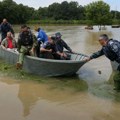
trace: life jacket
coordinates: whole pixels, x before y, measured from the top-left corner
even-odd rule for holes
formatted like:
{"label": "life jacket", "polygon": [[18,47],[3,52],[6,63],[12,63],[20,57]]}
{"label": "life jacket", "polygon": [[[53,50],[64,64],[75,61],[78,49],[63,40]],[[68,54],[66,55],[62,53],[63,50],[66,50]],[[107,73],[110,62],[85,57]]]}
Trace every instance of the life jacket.
{"label": "life jacket", "polygon": [[110,39],[108,42],[107,46],[103,47],[103,51],[106,57],[110,59],[112,61],[116,61],[120,63],[120,58],[119,57],[120,55],[118,57],[118,55],[119,53],[120,54],[120,53],[120,52],[118,53],[118,51],[116,51],[116,52],[112,50],[113,44],[114,42],[114,46],[116,44],[119,50],[120,51],[120,46],[120,42],[116,40]]}
{"label": "life jacket", "polygon": [[26,34],[23,32],[20,34],[19,38],[21,45],[26,46],[31,46],[33,43],[33,36],[32,35],[28,30]]}

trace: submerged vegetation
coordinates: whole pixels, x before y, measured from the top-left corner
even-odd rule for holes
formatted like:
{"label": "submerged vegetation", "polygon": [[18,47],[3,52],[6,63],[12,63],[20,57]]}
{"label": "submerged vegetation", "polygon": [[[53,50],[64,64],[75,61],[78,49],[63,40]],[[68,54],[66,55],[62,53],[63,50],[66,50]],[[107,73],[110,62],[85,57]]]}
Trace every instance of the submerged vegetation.
{"label": "submerged vegetation", "polygon": [[82,91],[86,91],[88,87],[86,82],[76,77],[78,76],[70,77],[47,77],[35,75],[27,73],[22,70],[16,70],[16,69],[15,65],[11,65],[6,63],[2,60],[0,60],[0,76],[3,77],[10,77],[16,80],[21,80],[19,81],[23,80],[32,81],[30,80],[35,81],[37,81],[42,84],[49,84],[51,89],[59,89],[63,90],[65,89],[69,89],[73,91],[78,91],[78,92]]}
{"label": "submerged vegetation", "polygon": [[120,91],[120,72],[116,72],[113,78],[114,80],[114,85],[116,90],[119,91]]}

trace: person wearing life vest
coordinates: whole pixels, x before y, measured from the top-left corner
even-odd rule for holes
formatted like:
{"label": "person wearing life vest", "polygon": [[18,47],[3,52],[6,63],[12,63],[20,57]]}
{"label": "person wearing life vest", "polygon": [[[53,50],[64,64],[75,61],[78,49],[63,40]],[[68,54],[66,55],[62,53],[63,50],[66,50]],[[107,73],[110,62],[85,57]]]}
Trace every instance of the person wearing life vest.
{"label": "person wearing life vest", "polygon": [[115,40],[111,39],[110,40],[106,34],[101,34],[103,35],[100,35],[99,39],[99,43],[100,43],[102,47],[100,51],[99,49],[99,51],[94,53],[88,58],[86,59],[89,61],[93,59],[97,58],[103,55],[104,55],[109,59],[112,61],[116,61],[118,64],[119,62],[118,71],[120,71],[120,41]]}
{"label": "person wearing life vest", "polygon": [[24,55],[27,55],[25,54],[30,55],[30,52],[32,48],[33,44],[33,36],[30,31],[29,31],[27,26],[25,25],[23,25],[22,28],[22,30],[19,35],[18,40],[17,46],[18,45],[19,58],[17,63],[16,66],[17,69],[22,68],[24,57]]}

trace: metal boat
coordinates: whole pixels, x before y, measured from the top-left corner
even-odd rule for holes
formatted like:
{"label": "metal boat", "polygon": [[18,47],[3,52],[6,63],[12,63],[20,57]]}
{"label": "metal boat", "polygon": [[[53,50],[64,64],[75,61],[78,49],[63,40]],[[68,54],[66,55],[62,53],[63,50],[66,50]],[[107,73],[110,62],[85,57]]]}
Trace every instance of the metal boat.
{"label": "metal boat", "polygon": [[[67,76],[71,75],[76,74],[76,73],[86,62],[85,58],[87,57],[86,55],[78,53],[71,53],[67,52],[65,53],[70,55],[70,60],[63,60],[47,59],[39,58],[31,56],[25,56],[23,66],[23,70],[26,72],[38,75],[51,76],[62,76],[67,75]],[[7,50],[0,48],[0,58],[4,59],[6,62],[12,64],[16,64],[18,60],[19,53],[17,53],[13,50]]]}

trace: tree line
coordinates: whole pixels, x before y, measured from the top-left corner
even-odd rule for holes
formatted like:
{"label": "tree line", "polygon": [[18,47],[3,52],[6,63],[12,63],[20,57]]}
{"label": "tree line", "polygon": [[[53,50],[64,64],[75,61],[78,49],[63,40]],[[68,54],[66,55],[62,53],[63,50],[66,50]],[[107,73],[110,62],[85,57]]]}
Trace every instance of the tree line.
{"label": "tree line", "polygon": [[93,2],[85,6],[79,5],[79,3],[75,1],[71,1],[71,2],[64,1],[61,3],[57,3],[57,2],[52,4],[47,7],[40,7],[37,10],[31,7],[26,6],[22,4],[18,4],[12,0],[4,0],[0,2],[0,20],[1,22],[3,18],[7,18],[9,22],[13,23],[14,24],[21,24],[25,23],[29,21],[47,21],[46,23],[50,21],[55,21],[52,23],[59,21],[64,21],[62,22],[69,21],[73,21],[77,23],[76,21],[83,21],[83,25],[85,20],[86,22],[87,20],[87,24],[98,24],[103,25],[108,24],[112,24],[115,20],[120,23],[120,12],[118,11],[110,11],[110,6],[106,3],[102,1]]}

